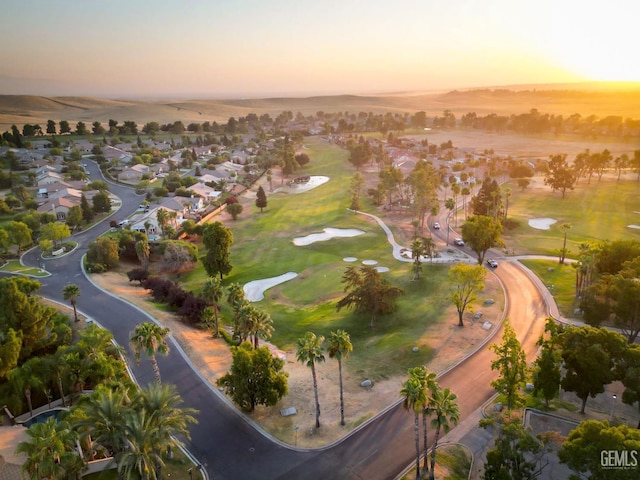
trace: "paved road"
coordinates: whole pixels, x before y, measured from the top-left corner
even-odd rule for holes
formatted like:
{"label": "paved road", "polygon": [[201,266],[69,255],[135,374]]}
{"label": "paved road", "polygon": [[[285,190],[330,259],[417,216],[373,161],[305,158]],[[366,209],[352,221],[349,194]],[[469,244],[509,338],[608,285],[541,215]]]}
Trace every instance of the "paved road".
{"label": "paved road", "polygon": [[[187,447],[205,467],[211,478],[220,479],[286,478],[325,479],[393,479],[401,469],[412,461],[414,454],[412,416],[403,410],[399,402],[334,446],[314,451],[297,450],[274,441],[256,429],[194,371],[174,342],[169,356],[158,358],[163,380],[176,385],[185,405],[199,410],[198,424],[193,426]],[[47,268],[53,275],[43,281],[41,292],[44,296],[62,301],[62,289],[66,283],[76,283],[80,288],[79,309],[113,332],[116,341],[123,346],[127,346],[129,334],[137,323],[149,320],[144,313],[98,289],[83,276],[80,267],[80,256],[85,253],[89,241],[108,228],[106,220],[102,225],[76,236],[79,246],[77,251],[63,258],[46,261]],[[535,351],[535,340],[544,327],[547,309],[543,298],[530,278],[515,264],[503,262],[494,272],[505,286],[508,299],[506,312],[530,359]],[[457,392],[462,418],[475,410],[494,393],[489,384],[495,376],[490,369],[492,354],[483,347],[479,352],[440,378],[440,384]],[[124,218],[136,209],[140,199],[129,189],[112,185],[112,191],[123,199],[123,206],[116,218]],[[132,372],[142,385],[154,380],[148,361],[144,359],[139,366],[132,362]],[[35,250],[25,256],[24,263],[35,266],[41,263]]]}

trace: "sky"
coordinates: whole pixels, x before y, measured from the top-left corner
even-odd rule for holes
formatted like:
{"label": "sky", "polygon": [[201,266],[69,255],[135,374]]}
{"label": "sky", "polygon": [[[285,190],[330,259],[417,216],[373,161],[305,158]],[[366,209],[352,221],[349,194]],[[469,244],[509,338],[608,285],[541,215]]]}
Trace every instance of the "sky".
{"label": "sky", "polygon": [[417,92],[522,84],[557,83],[604,80],[640,81],[637,26],[640,10],[638,0],[609,0],[605,2],[578,0],[243,0],[22,0],[3,3],[0,19],[0,42],[3,46],[0,68],[0,94],[85,95],[112,98],[228,98]]}

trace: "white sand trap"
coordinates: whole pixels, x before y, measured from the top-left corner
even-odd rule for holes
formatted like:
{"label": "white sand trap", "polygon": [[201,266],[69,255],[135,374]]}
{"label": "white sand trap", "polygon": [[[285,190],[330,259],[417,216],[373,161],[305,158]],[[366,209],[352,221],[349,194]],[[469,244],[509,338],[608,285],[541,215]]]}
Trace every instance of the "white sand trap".
{"label": "white sand trap", "polygon": [[287,272],[287,273],[274,277],[249,282],[244,285],[243,289],[246,299],[251,302],[256,302],[264,299],[264,292],[268,289],[295,278],[298,274],[295,272]]}
{"label": "white sand trap", "polygon": [[640,229],[640,225],[636,225],[632,224],[633,225],[628,225],[627,228],[636,229]]}
{"label": "white sand trap", "polygon": [[555,224],[558,220],[551,218],[535,218],[528,221],[529,226],[536,229],[545,230],[549,230],[551,225]]}
{"label": "white sand trap", "polygon": [[322,233],[316,233],[308,235],[304,237],[299,237],[292,239],[295,246],[305,246],[316,242],[329,240],[335,237],[352,237],[364,234],[366,232],[356,229],[347,229],[325,228]]}
{"label": "white sand trap", "polygon": [[356,257],[346,257],[342,259],[344,260],[342,261],[349,262],[354,262],[358,260]]}
{"label": "white sand trap", "polygon": [[375,260],[365,260],[361,262],[363,263],[361,264],[369,266],[377,265],[378,262]]}
{"label": "white sand trap", "polygon": [[308,191],[321,185],[328,182],[330,178],[326,176],[310,176],[308,182],[298,184],[294,183],[275,189],[274,192],[293,193],[302,193]]}
{"label": "white sand trap", "polygon": [[374,268],[380,273],[384,273],[389,271],[390,269],[387,267],[382,266],[378,266]]}

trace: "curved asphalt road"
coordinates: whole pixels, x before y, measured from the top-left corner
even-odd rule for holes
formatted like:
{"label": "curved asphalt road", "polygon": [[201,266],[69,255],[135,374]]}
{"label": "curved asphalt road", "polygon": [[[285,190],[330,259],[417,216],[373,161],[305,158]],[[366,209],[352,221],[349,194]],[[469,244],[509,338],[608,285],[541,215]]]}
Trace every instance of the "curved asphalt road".
{"label": "curved asphalt road", "polygon": [[[414,459],[413,420],[398,402],[333,446],[309,451],[290,447],[273,440],[250,423],[193,369],[174,341],[169,356],[158,358],[163,381],[175,384],[186,406],[198,409],[198,424],[193,426],[187,448],[203,464],[211,479],[326,479],[392,479]],[[129,335],[135,325],[149,319],[144,313],[95,287],[83,274],[80,267],[80,258],[86,252],[88,243],[108,228],[108,219],[97,226],[74,236],[79,248],[69,256],[45,262],[52,276],[42,280],[41,295],[61,301],[64,284],[76,283],[82,292],[78,300],[78,309],[110,330],[120,345],[127,346]],[[536,352],[535,341],[543,330],[548,308],[542,295],[528,275],[516,263],[502,262],[494,272],[504,285],[508,301],[506,312],[529,358]],[[450,371],[440,376],[439,383],[457,393],[462,418],[482,405],[494,392],[489,383],[496,375],[489,369],[493,354],[486,348],[480,348],[478,352]],[[123,205],[114,218],[125,218],[137,208],[140,199],[131,189],[112,184],[111,191],[122,199]],[[140,384],[153,382],[153,375],[148,361],[144,358],[139,366],[131,361],[131,370]],[[40,265],[39,253],[34,249],[23,256],[24,263],[33,266]],[[93,175],[100,173],[92,161],[88,169]]]}

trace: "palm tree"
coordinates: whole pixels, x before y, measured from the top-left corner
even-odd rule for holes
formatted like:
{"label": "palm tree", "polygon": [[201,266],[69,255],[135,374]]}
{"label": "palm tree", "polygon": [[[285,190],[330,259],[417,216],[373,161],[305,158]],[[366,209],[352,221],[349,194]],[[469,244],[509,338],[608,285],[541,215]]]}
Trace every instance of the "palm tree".
{"label": "palm tree", "polygon": [[400,392],[400,396],[404,397],[403,406],[407,411],[412,411],[414,414],[414,426],[416,455],[416,479],[420,479],[420,447],[419,424],[419,415],[427,401],[426,392],[419,378],[410,375],[408,379],[404,383]]}
{"label": "palm tree", "polygon": [[36,388],[42,386],[42,381],[37,370],[41,362],[39,357],[33,357],[19,367],[14,368],[7,373],[7,378],[11,385],[17,390],[22,392],[26,398],[31,417],[33,417],[33,410],[31,392],[32,394],[32,388]]}
{"label": "palm tree", "polygon": [[202,295],[205,300],[208,303],[212,305],[213,313],[215,324],[215,330],[214,337],[220,337],[219,328],[219,324],[218,313],[220,309],[219,303],[222,297],[224,292],[221,281],[219,277],[210,277],[203,286]]}
{"label": "palm tree", "polygon": [[334,332],[331,332],[328,340],[327,351],[330,358],[338,359],[339,375],[340,398],[341,426],[345,426],[344,413],[343,388],[342,365],[342,359],[348,359],[350,353],[353,349],[349,334],[345,331],[340,329]]}
{"label": "palm tree", "polygon": [[305,364],[310,368],[312,373],[316,410],[316,428],[320,428],[319,416],[320,418],[320,407],[318,397],[317,379],[316,375],[315,364],[320,363],[325,361],[323,349],[324,336],[317,336],[311,332],[307,332],[304,337],[298,339],[296,357],[298,361]]}
{"label": "palm tree", "polygon": [[[174,386],[170,385],[151,384],[146,389],[141,391],[135,402],[148,414],[149,426],[154,430],[153,445],[157,458],[162,458],[162,454],[167,451],[167,458],[171,458],[171,445],[174,443],[181,447],[182,442],[172,437],[179,435],[189,438],[189,424],[198,422],[194,416],[198,412],[194,409],[177,407],[182,401]],[[162,466],[158,461],[155,466],[157,479],[162,478]]]}
{"label": "palm tree", "polygon": [[458,406],[455,402],[457,396],[447,388],[443,390],[435,383],[430,392],[430,398],[429,407],[434,418],[431,421],[431,426],[436,428],[434,442],[431,454],[431,461],[430,480],[434,480],[434,471],[436,452],[440,432],[441,428],[446,434],[450,429],[450,427],[457,425],[460,416]]}
{"label": "palm tree", "polygon": [[127,430],[127,447],[123,453],[118,464],[118,472],[121,478],[138,478],[142,480],[156,480],[160,478],[157,475],[157,465],[164,466],[162,458],[154,447],[156,432],[151,423],[150,416],[144,409],[137,411],[133,411],[126,420]]}
{"label": "palm tree", "polygon": [[427,417],[431,412],[429,405],[429,392],[436,387],[436,373],[429,373],[425,366],[419,366],[408,370],[409,376],[418,379],[421,383],[422,387],[425,391],[426,402],[422,407],[423,440],[423,455],[424,459],[423,466],[423,474],[425,475],[429,472],[428,465],[428,457],[427,452],[428,448],[427,439]]}
{"label": "palm tree", "polygon": [[252,327],[250,334],[253,335],[253,341],[254,349],[259,349],[259,339],[262,339],[266,341],[270,339],[274,330],[273,326],[273,322],[269,314],[259,310],[255,309],[253,318]]}
{"label": "palm tree", "polygon": [[564,264],[565,259],[567,251],[566,248],[567,235],[567,231],[571,229],[572,225],[566,222],[561,224],[560,228],[563,232],[563,246],[560,252],[559,263],[560,265]]}
{"label": "palm tree", "polygon": [[151,362],[155,378],[157,383],[161,383],[161,379],[160,372],[156,357],[157,354],[168,355],[169,348],[166,342],[166,338],[169,333],[169,329],[160,326],[151,322],[144,322],[136,326],[133,333],[130,338],[130,344],[134,352],[136,361],[139,365],[141,351],[144,351],[149,358]]}
{"label": "palm tree", "polygon": [[159,226],[161,230],[163,237],[164,235],[166,226],[167,226],[169,218],[169,213],[166,209],[162,208],[159,208],[156,212],[156,218]]}
{"label": "palm tree", "polygon": [[63,296],[64,300],[68,300],[73,307],[75,322],[79,321],[77,313],[76,303],[77,305],[77,299],[80,295],[80,290],[78,286],[74,284],[69,284],[64,287],[63,292]]}
{"label": "palm tree", "polygon": [[419,279],[421,268],[421,258],[425,253],[425,246],[420,238],[416,237],[412,243],[411,248],[412,256],[414,260],[413,268],[414,272],[413,281]]}
{"label": "palm tree", "polygon": [[142,269],[148,270],[149,261],[150,253],[150,249],[148,241],[146,237],[135,242],[134,246],[136,254],[141,264]]}
{"label": "palm tree", "polygon": [[36,423],[27,430],[28,440],[18,444],[16,452],[26,454],[28,458],[22,467],[22,471],[28,478],[41,479],[78,479],[85,466],[82,459],[75,450],[76,435],[67,422],[49,418],[45,423]]}
{"label": "palm tree", "polygon": [[130,416],[132,411],[131,404],[125,388],[121,385],[120,388],[99,388],[90,396],[81,397],[78,408],[82,411],[82,417],[73,424],[79,431],[89,435],[94,442],[106,449],[118,465],[127,445],[127,430],[126,419]]}

